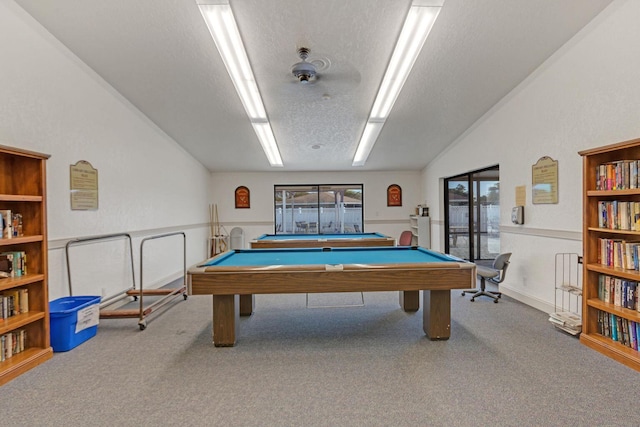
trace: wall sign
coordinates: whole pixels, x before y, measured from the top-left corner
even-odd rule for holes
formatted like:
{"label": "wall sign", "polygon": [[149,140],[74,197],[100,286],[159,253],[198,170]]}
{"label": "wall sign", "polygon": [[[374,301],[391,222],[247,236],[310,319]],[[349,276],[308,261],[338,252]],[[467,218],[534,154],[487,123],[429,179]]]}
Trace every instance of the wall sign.
{"label": "wall sign", "polygon": [[387,206],[402,206],[402,191],[400,186],[396,184],[391,184],[387,189]]}
{"label": "wall sign", "polygon": [[533,204],[553,204],[558,203],[558,162],[549,157],[545,156],[539,159],[532,167],[532,200]]}
{"label": "wall sign", "polygon": [[235,191],[235,209],[244,208],[250,208],[250,190],[245,186],[238,186]]}
{"label": "wall sign", "polygon": [[72,210],[98,210],[98,171],[87,161],[82,160],[70,166],[70,198]]}
{"label": "wall sign", "polygon": [[515,189],[515,205],[518,206],[525,206],[526,204],[526,186],[522,185],[524,186],[516,186]]}

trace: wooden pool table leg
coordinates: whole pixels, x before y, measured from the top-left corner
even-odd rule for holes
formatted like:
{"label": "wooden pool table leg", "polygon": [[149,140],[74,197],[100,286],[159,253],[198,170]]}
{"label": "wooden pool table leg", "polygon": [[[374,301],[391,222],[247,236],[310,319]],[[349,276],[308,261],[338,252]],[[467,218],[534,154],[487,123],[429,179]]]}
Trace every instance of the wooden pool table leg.
{"label": "wooden pool table leg", "polygon": [[451,290],[423,290],[423,329],[426,335],[432,340],[447,340],[450,336],[451,293]]}
{"label": "wooden pool table leg", "polygon": [[240,316],[251,316],[253,313],[255,305],[255,298],[253,294],[244,294],[240,295],[239,306],[239,311]]}
{"label": "wooden pool table leg", "polygon": [[406,312],[411,312],[418,311],[420,307],[419,296],[419,291],[399,291],[400,307]]}
{"label": "wooden pool table leg", "polygon": [[229,347],[235,345],[239,324],[239,310],[237,310],[239,303],[239,295],[213,295],[213,342],[216,347]]}

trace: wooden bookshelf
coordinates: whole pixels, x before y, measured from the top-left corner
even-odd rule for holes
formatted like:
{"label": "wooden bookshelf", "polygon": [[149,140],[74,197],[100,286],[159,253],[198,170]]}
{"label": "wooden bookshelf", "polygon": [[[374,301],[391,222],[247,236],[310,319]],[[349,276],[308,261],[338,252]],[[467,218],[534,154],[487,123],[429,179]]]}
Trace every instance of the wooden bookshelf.
{"label": "wooden bookshelf", "polygon": [[612,339],[604,333],[599,318],[604,313],[609,316],[613,315],[625,322],[640,322],[640,311],[619,306],[612,303],[602,301],[599,297],[599,277],[603,275],[640,282],[640,271],[609,266],[601,264],[600,239],[626,239],[637,242],[640,232],[633,230],[627,230],[603,228],[598,225],[601,213],[598,208],[598,201],[615,201],[640,202],[640,188],[629,188],[606,190],[597,188],[598,166],[613,162],[631,160],[640,160],[640,139],[636,139],[578,152],[583,157],[583,249],[584,253],[583,272],[583,324],[580,339],[582,343],[640,372],[640,353],[626,344]]}
{"label": "wooden bookshelf", "polygon": [[29,311],[4,319],[0,315],[0,336],[22,330],[26,330],[26,341],[23,350],[0,362],[0,386],[51,358],[53,353],[50,345],[47,248],[46,183],[46,161],[49,155],[14,148],[0,145],[0,209],[20,213],[23,218],[22,228],[23,236],[15,236],[11,238],[0,238],[0,252],[24,251],[27,256],[27,274],[18,277],[0,278],[0,293],[4,294],[15,290],[26,289],[28,293]]}

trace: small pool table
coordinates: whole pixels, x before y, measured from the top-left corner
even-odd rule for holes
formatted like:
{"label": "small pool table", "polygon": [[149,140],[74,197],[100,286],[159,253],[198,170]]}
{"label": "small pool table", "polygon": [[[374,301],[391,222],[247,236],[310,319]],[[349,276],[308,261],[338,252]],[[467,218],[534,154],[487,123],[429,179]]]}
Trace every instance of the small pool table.
{"label": "small pool table", "polygon": [[255,249],[292,248],[325,247],[358,247],[381,246],[395,246],[395,239],[380,233],[337,233],[335,234],[265,234],[255,239],[250,242],[250,248]]}
{"label": "small pool table", "polygon": [[213,339],[215,346],[235,346],[240,310],[240,295],[253,294],[273,294],[383,291],[423,291],[423,330],[430,339],[448,339],[450,335],[450,298],[452,289],[467,289],[475,286],[475,265],[447,255],[417,247],[385,247],[274,249],[257,249],[235,250],[223,253],[189,269],[188,274],[188,292],[192,295],[213,295]]}

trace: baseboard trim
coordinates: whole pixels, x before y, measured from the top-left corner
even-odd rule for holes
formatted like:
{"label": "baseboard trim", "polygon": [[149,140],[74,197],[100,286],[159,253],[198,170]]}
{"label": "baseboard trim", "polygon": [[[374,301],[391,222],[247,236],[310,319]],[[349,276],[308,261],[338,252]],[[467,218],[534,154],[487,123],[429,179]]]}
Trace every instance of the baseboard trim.
{"label": "baseboard trim", "polygon": [[502,293],[516,300],[541,311],[545,313],[551,313],[555,311],[554,306],[545,301],[535,297],[528,295],[502,284],[501,284],[499,288]]}

